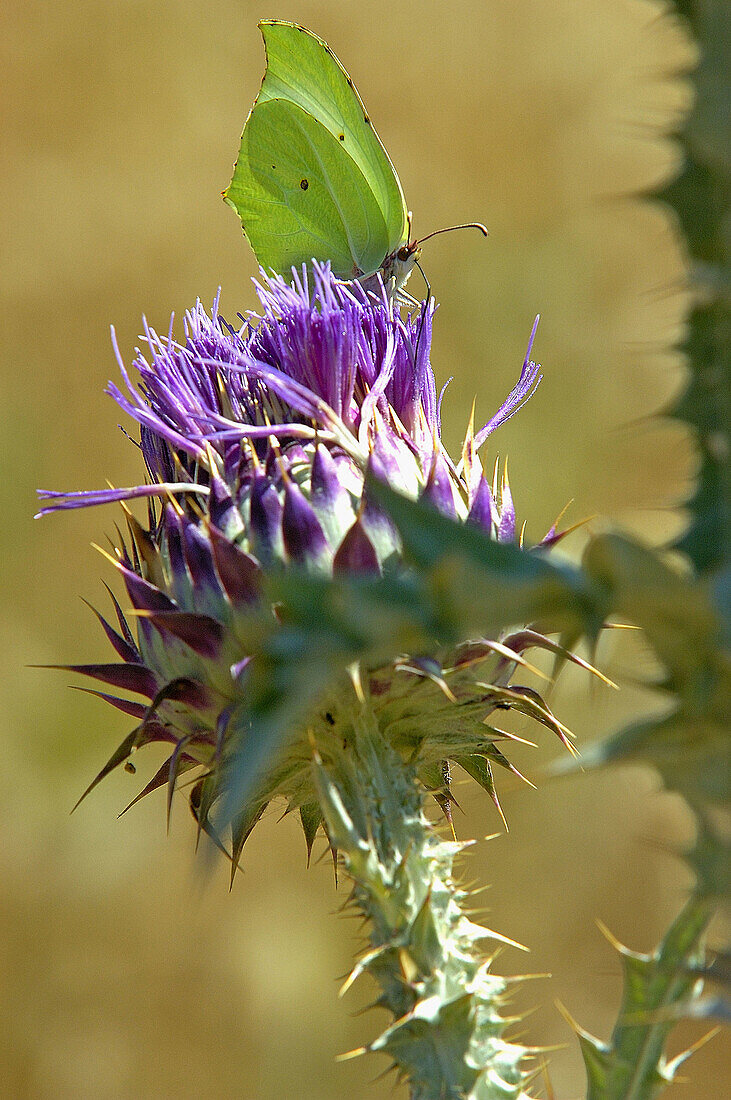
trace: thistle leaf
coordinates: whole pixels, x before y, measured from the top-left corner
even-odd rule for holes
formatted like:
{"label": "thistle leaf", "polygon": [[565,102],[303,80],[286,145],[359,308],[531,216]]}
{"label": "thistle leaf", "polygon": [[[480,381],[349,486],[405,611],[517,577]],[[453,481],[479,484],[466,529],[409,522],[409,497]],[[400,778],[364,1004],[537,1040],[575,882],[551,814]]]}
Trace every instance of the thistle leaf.
{"label": "thistle leaf", "polygon": [[575,630],[595,638],[605,618],[601,588],[593,588],[579,569],[550,562],[542,555],[521,550],[513,544],[497,542],[475,527],[456,522],[425,503],[409,499],[372,477],[367,483],[368,492],[396,527],[401,538],[405,557],[412,564],[423,590],[422,598],[431,610],[436,631],[456,642],[475,633],[497,636],[511,624],[540,621],[543,629],[551,632]]}

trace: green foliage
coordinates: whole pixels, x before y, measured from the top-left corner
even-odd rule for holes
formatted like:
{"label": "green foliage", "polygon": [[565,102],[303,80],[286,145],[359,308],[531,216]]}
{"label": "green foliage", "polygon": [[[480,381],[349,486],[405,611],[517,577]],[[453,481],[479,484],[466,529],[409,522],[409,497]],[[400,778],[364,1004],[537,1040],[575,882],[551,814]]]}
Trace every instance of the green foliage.
{"label": "green foliage", "polygon": [[582,768],[632,760],[641,761],[657,768],[669,789],[677,790],[698,810],[708,801],[720,804],[729,797],[728,752],[728,722],[731,710],[731,663],[724,649],[723,624],[715,603],[713,587],[708,580],[683,576],[665,564],[657,554],[616,535],[594,539],[587,549],[584,564],[588,573],[608,587],[608,598],[615,614],[642,628],[666,670],[660,687],[669,697],[671,710],[661,716],[633,724],[582,751]]}

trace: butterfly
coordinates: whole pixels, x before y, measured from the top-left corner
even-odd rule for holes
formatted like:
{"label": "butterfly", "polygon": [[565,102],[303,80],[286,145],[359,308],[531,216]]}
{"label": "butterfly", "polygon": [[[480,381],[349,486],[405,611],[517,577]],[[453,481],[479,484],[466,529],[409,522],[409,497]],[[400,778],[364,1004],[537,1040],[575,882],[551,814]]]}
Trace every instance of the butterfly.
{"label": "butterfly", "polygon": [[244,232],[261,267],[281,274],[314,260],[329,261],[334,275],[342,280],[365,279],[378,273],[397,297],[409,298],[401,291],[420,253],[421,241],[411,241],[411,217],[396,170],[377,134],[353,82],[328,45],[316,35],[293,22],[260,21],[266,55],[266,69],[261,88],[245,124],[232,179],[222,197],[240,216]]}

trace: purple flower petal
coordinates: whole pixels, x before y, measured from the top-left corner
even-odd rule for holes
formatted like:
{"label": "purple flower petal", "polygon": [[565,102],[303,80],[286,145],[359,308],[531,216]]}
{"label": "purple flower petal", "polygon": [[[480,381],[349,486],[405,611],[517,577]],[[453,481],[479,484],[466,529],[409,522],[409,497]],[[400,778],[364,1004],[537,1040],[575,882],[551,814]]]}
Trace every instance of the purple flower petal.
{"label": "purple flower petal", "polygon": [[476,451],[494,430],[513,416],[531,397],[544,377],[539,373],[541,365],[531,361],[530,356],[540,318],[537,314],[533,325],[525,358],[518,382],[491,420],[477,433],[474,443]]}

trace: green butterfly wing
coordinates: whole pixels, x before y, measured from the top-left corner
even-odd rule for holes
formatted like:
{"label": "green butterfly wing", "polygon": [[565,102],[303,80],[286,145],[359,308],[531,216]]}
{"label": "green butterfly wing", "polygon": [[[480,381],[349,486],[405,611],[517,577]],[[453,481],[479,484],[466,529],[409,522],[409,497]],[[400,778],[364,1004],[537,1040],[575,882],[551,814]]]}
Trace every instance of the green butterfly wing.
{"label": "green butterfly wing", "polygon": [[257,102],[275,98],[286,99],[296,103],[315,118],[335,137],[361,170],[381,210],[393,249],[408,239],[408,214],[402,189],[393,165],[374,129],[353,82],[326,43],[310,32],[294,24],[274,21],[265,21],[260,24],[265,43],[267,70]]}
{"label": "green butterfly wing", "polygon": [[282,272],[311,259],[330,260],[336,276],[347,279],[377,271],[386,259],[408,242],[408,212],[396,172],[372,125],[352,82],[328,46],[318,37],[291,22],[261,22],[268,62],[262,87],[246,123],[234,175],[223,198],[238,212],[245,232],[261,266]]}
{"label": "green butterfly wing", "polygon": [[343,278],[377,270],[388,250],[387,228],[376,199],[356,163],[342,152],[338,141],[309,114],[292,102],[276,99],[255,106],[243,134],[239,163],[247,165],[244,187],[229,187],[229,195],[239,214],[250,243],[262,267],[288,273],[292,266],[315,259],[329,259],[336,276]]}

